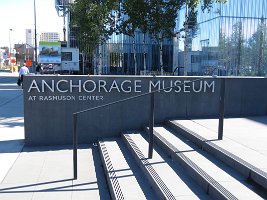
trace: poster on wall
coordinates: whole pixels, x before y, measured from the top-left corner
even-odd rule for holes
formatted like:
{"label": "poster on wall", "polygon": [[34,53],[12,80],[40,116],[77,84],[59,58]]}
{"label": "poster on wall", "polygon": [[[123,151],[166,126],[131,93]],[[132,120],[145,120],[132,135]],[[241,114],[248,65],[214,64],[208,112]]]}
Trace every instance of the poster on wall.
{"label": "poster on wall", "polygon": [[61,63],[61,43],[59,42],[54,42],[40,41],[39,44],[39,63],[46,64],[52,64]]}

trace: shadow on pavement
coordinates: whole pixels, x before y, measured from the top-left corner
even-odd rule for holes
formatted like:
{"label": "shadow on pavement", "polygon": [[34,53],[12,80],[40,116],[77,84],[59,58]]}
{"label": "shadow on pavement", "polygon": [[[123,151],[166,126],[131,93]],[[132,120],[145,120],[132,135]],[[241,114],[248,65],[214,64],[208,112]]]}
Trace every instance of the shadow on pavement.
{"label": "shadow on pavement", "polygon": [[0,153],[20,153],[24,144],[24,139],[19,139],[17,140],[10,140],[0,141]]}
{"label": "shadow on pavement", "polygon": [[[88,182],[76,184],[75,185],[72,178],[70,178],[68,179],[58,180],[45,182],[30,184],[23,185],[19,185],[12,187],[6,187],[0,188],[0,194],[3,193],[29,193],[36,192],[34,193],[41,192],[62,192],[71,191],[69,192],[78,191],[83,191],[94,190],[98,190],[98,187],[92,188],[80,188],[75,189],[75,187],[86,186],[94,184],[97,184],[97,182]],[[68,182],[69,181],[71,181],[72,182],[63,186],[52,186],[52,184]],[[32,189],[32,187],[36,187],[36,186],[40,186],[47,187],[44,189]],[[28,188],[29,187],[28,191],[26,188]]]}
{"label": "shadow on pavement", "polygon": [[[35,152],[52,151],[67,150],[71,150],[73,149],[72,145],[61,145],[59,146],[24,146],[24,147],[22,151],[23,152]],[[78,146],[78,149],[86,149],[90,148],[90,145],[88,144],[82,144]]]}

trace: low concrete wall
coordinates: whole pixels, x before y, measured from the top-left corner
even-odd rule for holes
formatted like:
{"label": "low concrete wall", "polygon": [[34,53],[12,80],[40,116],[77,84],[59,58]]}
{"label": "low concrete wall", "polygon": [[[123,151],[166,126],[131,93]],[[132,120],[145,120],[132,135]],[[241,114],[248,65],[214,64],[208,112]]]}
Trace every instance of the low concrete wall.
{"label": "low concrete wall", "polygon": [[[51,145],[72,144],[73,119],[72,114],[75,112],[101,105],[125,98],[146,93],[152,90],[164,88],[192,80],[198,79],[203,77],[172,77],[116,76],[49,76],[38,75],[34,76],[26,76],[24,82],[25,141],[27,145]],[[219,99],[221,78],[206,77],[205,79],[194,83],[188,83],[184,86],[179,86],[170,90],[161,91],[156,93],[155,98],[155,117],[156,123],[160,123],[169,118],[192,118],[217,117],[219,110]],[[144,125],[148,125],[150,96],[143,96],[132,100],[78,115],[78,125],[79,143],[88,143],[103,137],[119,136],[122,131],[129,130],[141,129]],[[267,79],[263,78],[226,78],[225,112],[226,116],[234,116],[265,115],[267,110]]]}

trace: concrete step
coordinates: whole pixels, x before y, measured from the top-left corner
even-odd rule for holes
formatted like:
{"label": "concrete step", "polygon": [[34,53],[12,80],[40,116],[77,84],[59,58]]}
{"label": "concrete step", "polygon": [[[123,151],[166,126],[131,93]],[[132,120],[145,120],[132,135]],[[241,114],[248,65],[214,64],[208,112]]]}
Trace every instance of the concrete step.
{"label": "concrete step", "polygon": [[210,199],[210,197],[204,193],[200,187],[196,184],[194,182],[189,176],[185,174],[183,168],[175,164],[168,155],[164,153],[161,149],[154,145],[152,160],[147,158],[148,147],[148,143],[145,139],[140,132],[125,132],[122,136],[127,145],[134,156],[137,162],[142,170],[149,181],[157,196],[161,199]]}
{"label": "concrete step", "polygon": [[143,175],[142,172],[135,162],[131,154],[123,142],[121,138],[115,138],[111,139],[99,141],[99,147],[102,160],[104,167],[104,169],[109,187],[112,199],[123,199],[136,200],[134,199],[143,200],[147,199],[150,200],[154,200],[159,199],[154,195],[155,193],[150,186],[146,180],[147,179],[143,179]]}
{"label": "concrete step", "polygon": [[[267,190],[267,175],[266,171],[262,170],[262,169],[266,168],[266,165],[261,167],[261,168],[250,163],[259,163],[257,162],[251,162],[246,158],[247,156],[243,154],[243,158],[236,153],[230,153],[236,150],[250,153],[250,158],[256,158],[259,160],[265,160],[265,157],[254,151],[252,156],[251,152],[253,151],[248,151],[245,147],[225,138],[223,139],[226,144],[227,141],[227,145],[229,150],[226,149],[225,146],[219,144],[219,140],[208,138],[215,133],[199,124],[195,123],[190,120],[170,120],[165,123],[171,128],[188,139],[193,142],[202,149],[208,152],[243,175],[246,179],[251,180],[260,186]],[[205,137],[201,136],[205,134]]]}
{"label": "concrete step", "polygon": [[246,178],[245,178],[228,166],[201,149],[185,138],[181,136],[176,136],[174,131],[166,127],[158,126],[160,127],[154,127],[154,135],[156,140],[175,161],[184,168],[187,173],[202,187],[202,189],[214,199],[263,199],[257,192],[257,188],[254,187],[246,182]]}

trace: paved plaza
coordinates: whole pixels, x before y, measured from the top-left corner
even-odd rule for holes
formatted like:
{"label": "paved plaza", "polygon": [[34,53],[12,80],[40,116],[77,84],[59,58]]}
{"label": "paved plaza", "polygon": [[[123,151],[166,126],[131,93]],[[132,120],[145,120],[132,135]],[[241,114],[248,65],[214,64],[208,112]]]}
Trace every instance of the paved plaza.
{"label": "paved plaza", "polygon": [[[23,104],[23,90],[16,85],[17,73],[13,73],[2,71],[0,73],[0,175],[0,200],[40,200],[61,199],[65,200],[104,199],[110,199],[110,194],[103,170],[101,164],[98,147],[94,144],[80,145],[78,152],[78,179],[73,181],[72,160],[72,151],[71,146],[55,146],[33,147],[24,146],[24,127]],[[190,127],[191,131],[198,132],[202,137],[247,162],[266,173],[267,173],[267,116],[256,116],[258,117],[234,118],[229,118],[225,119],[224,134],[224,140],[217,140],[217,131],[218,119],[174,120],[173,122],[178,123],[185,127]],[[116,149],[111,143],[106,143],[107,149],[110,148],[110,157]],[[152,190],[148,187],[146,197],[151,199],[155,197]],[[119,166],[122,162],[117,154],[116,156],[117,162],[114,167]],[[263,189],[261,193],[262,197],[266,197]],[[136,199],[136,195],[132,195],[129,199]],[[157,162],[157,167],[165,163]],[[197,198],[206,197],[202,193]],[[159,133],[161,128],[155,128]],[[137,136],[131,138],[138,140]],[[238,190],[238,188],[230,188],[233,190]],[[131,186],[131,181],[127,183]]]}

